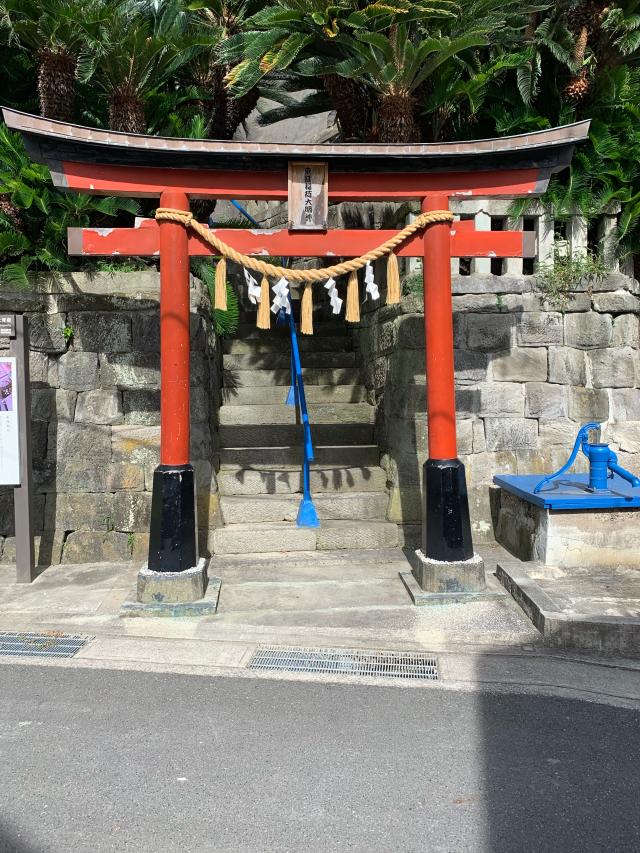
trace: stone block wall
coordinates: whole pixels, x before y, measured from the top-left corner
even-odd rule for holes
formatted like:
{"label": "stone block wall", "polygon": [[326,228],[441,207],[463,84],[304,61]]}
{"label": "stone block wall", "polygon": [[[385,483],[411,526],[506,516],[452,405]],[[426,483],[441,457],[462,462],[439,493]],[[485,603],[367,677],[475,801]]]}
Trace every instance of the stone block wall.
{"label": "stone block wall", "polygon": [[[14,292],[0,287],[0,311],[24,311],[29,318],[36,553],[41,564],[142,560],[147,556],[152,477],[159,460],[160,408],[159,307],[159,275],[155,271],[131,273],[34,277],[30,290]],[[212,325],[208,293],[196,279],[191,284],[191,378],[192,460],[196,468],[201,552],[207,552],[207,533],[217,524],[218,500],[216,474],[216,414],[220,401],[221,352]],[[15,561],[12,489],[0,490],[0,563]]]}
{"label": "stone block wall", "polygon": [[[466,466],[474,537],[479,542],[493,539],[490,489],[494,473],[551,473],[567,460],[580,425],[593,419],[606,422],[604,434],[625,467],[640,475],[640,303],[638,282],[614,272],[591,288],[578,283],[563,314],[544,301],[533,276],[455,275],[453,279],[454,326],[459,456]],[[405,296],[400,305],[374,308],[367,302],[357,334],[365,368],[365,380],[371,401],[377,405],[377,433],[390,490],[388,517],[404,526],[407,544],[418,544],[421,507],[421,469],[427,454],[423,295]]]}

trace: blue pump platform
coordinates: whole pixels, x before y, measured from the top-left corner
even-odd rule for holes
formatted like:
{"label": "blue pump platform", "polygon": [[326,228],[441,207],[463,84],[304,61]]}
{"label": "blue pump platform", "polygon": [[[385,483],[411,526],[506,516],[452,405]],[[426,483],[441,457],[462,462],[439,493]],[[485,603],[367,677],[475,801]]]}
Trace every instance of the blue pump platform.
{"label": "blue pump platform", "polygon": [[541,481],[541,474],[515,475],[498,475],[493,478],[494,483],[507,491],[520,497],[537,506],[548,509],[565,510],[589,510],[631,508],[640,507],[640,487],[634,487],[626,480],[615,473],[608,479],[606,492],[592,492],[588,490],[589,474],[584,473],[564,475],[546,484],[537,494],[533,491]]}

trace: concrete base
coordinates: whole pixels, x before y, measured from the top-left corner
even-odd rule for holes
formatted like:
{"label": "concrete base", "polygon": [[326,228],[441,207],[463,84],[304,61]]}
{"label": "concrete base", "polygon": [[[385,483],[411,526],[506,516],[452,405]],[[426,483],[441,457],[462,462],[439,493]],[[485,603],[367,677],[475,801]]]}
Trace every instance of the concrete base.
{"label": "concrete base", "polygon": [[[497,566],[496,576],[540,632],[546,646],[593,651],[636,657],[640,654],[640,614],[636,603],[639,599],[632,589],[628,600],[616,598],[610,594],[617,581],[614,574],[596,577],[591,589],[585,591],[585,579],[582,575],[568,580],[549,577],[549,568],[534,562],[525,567],[521,562],[500,561]],[[529,575],[527,571],[534,571],[547,578],[545,585],[553,595],[544,590],[539,581]],[[553,587],[560,587],[557,600]],[[606,600],[607,592],[611,597]]]}
{"label": "concrete base", "polygon": [[451,562],[436,560],[425,556],[422,550],[418,549],[412,562],[412,574],[423,592],[440,594],[461,593],[473,593],[482,592],[486,587],[483,559],[477,554],[468,560]]}
{"label": "concrete base", "polygon": [[640,549],[640,508],[602,510],[552,510],[539,507],[503,489],[499,489],[495,509],[495,539],[518,559],[525,561],[539,561],[545,564],[567,569],[621,567],[638,569]]}
{"label": "concrete base", "polygon": [[505,595],[504,589],[499,588],[494,582],[491,586],[487,585],[484,590],[475,592],[449,592],[439,593],[425,592],[419,585],[411,572],[399,572],[400,577],[410,596],[414,605],[419,606],[433,606],[451,604],[461,604],[500,598]]}
{"label": "concrete base", "polygon": [[120,616],[163,616],[176,617],[209,615],[216,612],[221,582],[219,578],[207,578],[207,559],[201,558],[196,566],[181,572],[154,572],[144,565],[138,574],[136,598],[123,603],[120,612]]}

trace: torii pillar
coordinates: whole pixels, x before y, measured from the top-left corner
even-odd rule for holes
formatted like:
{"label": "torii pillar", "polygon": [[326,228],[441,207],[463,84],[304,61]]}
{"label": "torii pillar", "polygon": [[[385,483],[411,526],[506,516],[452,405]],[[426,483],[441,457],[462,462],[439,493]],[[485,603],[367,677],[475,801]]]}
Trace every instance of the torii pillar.
{"label": "torii pillar", "polygon": [[[149,547],[148,570],[158,572],[182,572],[198,565],[194,469],[190,462],[190,280],[188,238],[187,230],[179,223],[164,221],[159,226],[160,278],[161,419],[160,463],[154,472]],[[166,191],[161,194],[160,206],[189,211],[189,200],[184,192]]]}
{"label": "torii pillar", "polygon": [[[423,278],[427,385],[428,458],[423,467],[422,547],[416,554],[413,573],[422,590],[438,594],[479,592],[485,588],[484,564],[481,558],[474,554],[464,464],[458,459],[457,448],[455,393],[453,321],[451,274],[450,225],[446,222],[432,225],[424,230]],[[425,196],[421,206],[423,212],[449,209],[449,197],[443,193]]]}

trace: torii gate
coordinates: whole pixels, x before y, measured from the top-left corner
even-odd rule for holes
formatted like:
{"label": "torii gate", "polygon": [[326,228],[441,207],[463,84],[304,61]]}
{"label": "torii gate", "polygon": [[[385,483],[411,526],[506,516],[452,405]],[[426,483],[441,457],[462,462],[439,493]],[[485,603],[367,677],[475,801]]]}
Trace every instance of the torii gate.
{"label": "torii gate", "polygon": [[[325,166],[327,199],[336,202],[421,200],[422,211],[448,210],[450,197],[533,197],[545,192],[551,175],[569,164],[575,144],[587,137],[588,122],[510,137],[464,142],[404,145],[370,144],[280,144],[163,138],[104,131],[57,122],[6,109],[2,111],[8,127],[21,132],[31,158],[50,167],[55,187],[91,194],[159,198],[160,207],[189,211],[189,198],[287,201],[289,166],[310,161]],[[457,457],[451,279],[451,257],[532,257],[536,252],[533,232],[476,232],[472,221],[433,224],[406,240],[396,254],[423,258],[429,458],[424,467],[424,497],[421,569],[414,573],[423,588],[429,589],[434,564],[447,564],[448,576],[463,587],[474,559],[464,467]],[[189,257],[215,254],[210,245],[178,223],[145,221],[140,227],[124,229],[69,229],[70,254],[160,256],[161,379],[161,459],[154,476],[148,569],[157,572],[183,572],[197,564],[193,470],[189,454]],[[363,230],[297,231],[290,229],[263,231],[216,229],[216,236],[243,254],[277,256],[360,257],[394,232]]]}

